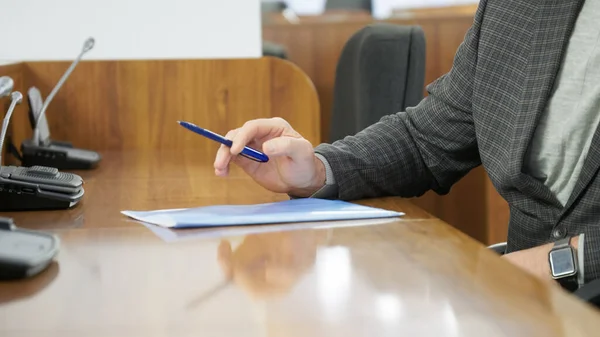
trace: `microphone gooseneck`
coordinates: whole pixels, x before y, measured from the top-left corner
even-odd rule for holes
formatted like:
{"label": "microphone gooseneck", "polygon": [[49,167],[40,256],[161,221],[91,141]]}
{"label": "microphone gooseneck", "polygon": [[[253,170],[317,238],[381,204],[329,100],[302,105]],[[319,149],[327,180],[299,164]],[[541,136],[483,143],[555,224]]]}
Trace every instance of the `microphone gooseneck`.
{"label": "microphone gooseneck", "polygon": [[7,132],[10,119],[14,110],[17,105],[21,103],[23,99],[23,95],[20,92],[16,91],[11,93],[11,103],[5,117],[3,121],[2,129],[0,135],[0,164],[2,161],[2,151]]}
{"label": "microphone gooseneck", "polygon": [[296,13],[291,9],[290,8],[286,8],[286,9],[282,11],[282,15],[289,23],[294,24],[298,24],[300,23],[300,19]]}
{"label": "microphone gooseneck", "polygon": [[84,54],[91,50],[94,46],[95,42],[94,38],[89,37],[84,43],[83,47],[80,53],[67,70],[63,75],[44,102],[41,109],[36,117],[35,121],[34,126],[33,142],[37,144],[40,142],[39,137],[38,125],[42,115],[44,115],[49,105],[54,98],[57,93],[61,88],[74,69],[81,60]]}
{"label": "microphone gooseneck", "polygon": [[0,98],[2,98],[8,96],[12,91],[14,86],[14,82],[13,79],[7,76],[2,76],[4,77],[0,77]]}

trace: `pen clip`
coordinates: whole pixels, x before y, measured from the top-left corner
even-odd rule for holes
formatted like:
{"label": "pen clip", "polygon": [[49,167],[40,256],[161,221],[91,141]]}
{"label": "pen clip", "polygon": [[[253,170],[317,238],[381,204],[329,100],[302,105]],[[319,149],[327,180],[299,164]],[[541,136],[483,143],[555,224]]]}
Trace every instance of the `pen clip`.
{"label": "pen clip", "polygon": [[266,161],[264,161],[259,159],[245,154],[244,153],[240,153],[241,156],[256,162],[262,163]]}

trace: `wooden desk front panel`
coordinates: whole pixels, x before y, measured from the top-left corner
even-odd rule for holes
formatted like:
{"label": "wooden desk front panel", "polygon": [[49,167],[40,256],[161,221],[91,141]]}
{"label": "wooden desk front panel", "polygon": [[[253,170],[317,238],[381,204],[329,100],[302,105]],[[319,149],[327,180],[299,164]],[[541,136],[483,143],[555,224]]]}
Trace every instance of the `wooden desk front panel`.
{"label": "wooden desk front panel", "polygon": [[[290,121],[309,140],[316,145],[320,140],[318,99],[310,79],[290,62],[272,58],[245,60],[180,60],[158,61],[82,61],[49,107],[47,113],[53,140],[72,141],[76,147],[98,150],[143,149],[170,150],[183,149],[214,149],[214,143],[187,131],[177,124],[177,120],[186,120],[221,134],[243,125],[247,120],[257,118],[282,117]],[[26,87],[37,86],[46,97],[68,66],[68,62],[27,62],[23,66]],[[31,136],[31,130],[24,116],[13,121],[15,129],[19,131],[16,140],[19,145],[23,138]]]}

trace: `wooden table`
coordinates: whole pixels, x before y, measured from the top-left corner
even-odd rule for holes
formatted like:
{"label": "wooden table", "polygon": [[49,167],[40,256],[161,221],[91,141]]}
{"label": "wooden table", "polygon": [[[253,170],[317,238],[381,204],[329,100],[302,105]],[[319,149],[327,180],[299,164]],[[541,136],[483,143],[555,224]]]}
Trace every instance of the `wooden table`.
{"label": "wooden table", "polygon": [[227,179],[213,177],[211,156],[192,152],[108,152],[97,170],[79,173],[87,180],[85,200],[73,210],[3,214],[14,217],[19,226],[51,230],[61,237],[62,249],[54,264],[39,276],[26,281],[0,283],[0,336],[112,336],[116,337],[183,336],[564,336],[595,336],[600,326],[600,317],[596,311],[573,299],[556,286],[547,284],[522,272],[470,238],[405,201],[394,198],[366,200],[360,203],[406,212],[405,218],[387,220],[264,226],[218,230],[186,231],[182,237],[166,242],[146,227],[123,216],[118,211],[195,206],[225,203],[251,203],[282,200],[287,197],[266,192],[236,169]]}

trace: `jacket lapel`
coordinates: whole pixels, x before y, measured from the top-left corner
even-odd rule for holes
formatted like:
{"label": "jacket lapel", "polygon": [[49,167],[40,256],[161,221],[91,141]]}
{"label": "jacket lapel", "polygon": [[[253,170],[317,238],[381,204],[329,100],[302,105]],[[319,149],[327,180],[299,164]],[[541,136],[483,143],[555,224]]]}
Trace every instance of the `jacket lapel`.
{"label": "jacket lapel", "polygon": [[552,93],[553,86],[557,75],[575,23],[584,0],[539,0],[534,18],[533,33],[528,60],[527,71],[521,107],[516,116],[511,147],[512,151],[511,170],[513,174],[515,186],[524,193],[555,205],[557,209],[561,207],[559,201],[543,183],[533,177],[523,173],[523,163],[538,122]]}

